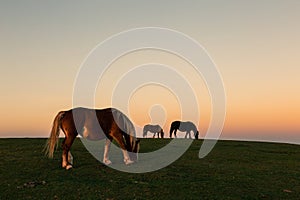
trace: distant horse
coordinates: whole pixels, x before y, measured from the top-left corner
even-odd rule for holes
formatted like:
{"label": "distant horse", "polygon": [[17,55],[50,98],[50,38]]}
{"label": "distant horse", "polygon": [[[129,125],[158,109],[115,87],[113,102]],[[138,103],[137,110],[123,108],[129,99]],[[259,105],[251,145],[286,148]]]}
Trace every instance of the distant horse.
{"label": "distant horse", "polygon": [[143,137],[147,137],[147,133],[148,131],[154,133],[153,137],[154,139],[157,132],[157,136],[159,139],[159,134],[162,139],[164,137],[164,133],[162,128],[158,125],[153,125],[147,124],[149,125],[145,125],[143,129]]}
{"label": "distant horse", "polygon": [[199,133],[196,127],[193,123],[188,121],[186,122],[177,121],[173,121],[170,128],[170,138],[172,138],[172,134],[174,130],[175,139],[177,137],[176,134],[177,130],[184,132],[186,132],[185,138],[187,138],[188,133],[189,134],[189,138],[191,138],[191,131],[193,131],[195,139],[198,139]]}
{"label": "distant horse", "polygon": [[84,108],[76,108],[66,111],[62,111],[57,114],[54,120],[50,136],[45,147],[46,154],[51,159],[58,142],[60,130],[61,128],[65,135],[62,145],[63,150],[62,157],[62,167],[68,169],[72,168],[73,160],[70,150],[75,138],[78,134],[84,138],[91,140],[100,140],[106,138],[104,152],[103,163],[107,165],[111,164],[108,154],[112,140],[115,140],[122,149],[125,164],[130,164],[137,160],[137,154],[139,150],[139,140],[135,138],[135,129],[131,121],[119,110],[112,108],[101,109],[99,110]]}

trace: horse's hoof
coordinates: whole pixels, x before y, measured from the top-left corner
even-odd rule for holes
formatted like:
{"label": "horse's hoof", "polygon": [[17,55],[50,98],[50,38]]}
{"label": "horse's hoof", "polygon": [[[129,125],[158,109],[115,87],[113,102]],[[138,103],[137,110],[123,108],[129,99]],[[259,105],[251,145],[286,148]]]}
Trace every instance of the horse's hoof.
{"label": "horse's hoof", "polygon": [[63,163],[62,166],[62,168],[66,168],[67,167],[67,163]]}
{"label": "horse's hoof", "polygon": [[124,163],[127,165],[133,164],[135,162],[129,159],[127,159],[125,160],[124,158]]}
{"label": "horse's hoof", "polygon": [[109,165],[113,163],[109,160],[107,159],[105,160],[103,160],[103,162],[105,165]]}
{"label": "horse's hoof", "polygon": [[67,165],[66,168],[66,170],[70,170],[69,169],[73,168],[72,165]]}

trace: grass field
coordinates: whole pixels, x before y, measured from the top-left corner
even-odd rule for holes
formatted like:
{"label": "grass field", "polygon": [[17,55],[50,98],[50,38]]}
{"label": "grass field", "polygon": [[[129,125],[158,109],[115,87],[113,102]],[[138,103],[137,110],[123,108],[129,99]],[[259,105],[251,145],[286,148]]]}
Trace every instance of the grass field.
{"label": "grass field", "polygon": [[[78,138],[75,142],[72,151],[74,158],[74,168],[68,171],[61,168],[61,149],[56,150],[54,160],[44,157],[42,150],[46,141],[45,139],[0,139],[0,176],[1,180],[0,199],[133,199],[300,199],[300,146],[295,145],[268,143],[253,142],[219,141],[211,153],[203,159],[198,159],[198,153],[202,142],[199,140],[194,142],[186,153],[178,160],[169,166],[158,171],[141,174],[132,174],[120,172],[103,165],[91,156]],[[141,150],[145,152],[163,146],[168,143],[170,139],[141,139]]]}

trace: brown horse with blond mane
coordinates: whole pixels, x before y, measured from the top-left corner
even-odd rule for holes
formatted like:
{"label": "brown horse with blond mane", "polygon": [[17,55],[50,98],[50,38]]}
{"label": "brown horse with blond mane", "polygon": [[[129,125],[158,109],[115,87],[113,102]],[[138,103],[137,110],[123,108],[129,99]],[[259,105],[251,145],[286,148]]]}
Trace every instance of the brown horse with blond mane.
{"label": "brown horse with blond mane", "polygon": [[89,140],[97,140],[106,139],[104,150],[103,163],[107,165],[111,164],[108,154],[112,140],[116,141],[122,150],[125,164],[130,164],[137,161],[137,156],[139,149],[139,141],[136,137],[135,129],[132,123],[124,113],[114,108],[97,109],[79,108],[75,108],[67,111],[62,111],[57,114],[54,120],[50,136],[45,147],[46,154],[50,158],[52,158],[55,149],[58,143],[59,134],[61,129],[65,135],[62,145],[63,152],[62,155],[62,167],[68,169],[72,168],[73,162],[73,158],[70,149],[77,135],[79,135]]}

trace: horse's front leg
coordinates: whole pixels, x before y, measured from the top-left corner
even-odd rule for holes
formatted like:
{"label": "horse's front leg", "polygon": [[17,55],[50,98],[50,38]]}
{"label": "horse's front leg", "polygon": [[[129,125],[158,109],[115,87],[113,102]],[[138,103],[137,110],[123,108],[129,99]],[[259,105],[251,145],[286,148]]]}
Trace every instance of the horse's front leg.
{"label": "horse's front leg", "polygon": [[131,160],[128,153],[125,142],[124,143],[123,137],[121,132],[114,132],[112,135],[112,136],[116,141],[119,145],[122,150],[122,151],[124,158],[124,162],[126,165],[134,163],[135,162]]}
{"label": "horse's front leg", "polygon": [[177,134],[177,129],[175,129],[174,134],[175,138],[177,138],[176,132]]}
{"label": "horse's front leg", "polygon": [[105,165],[109,165],[113,163],[109,160],[109,153],[111,142],[111,140],[107,139],[106,138],[104,150],[103,162]]}

